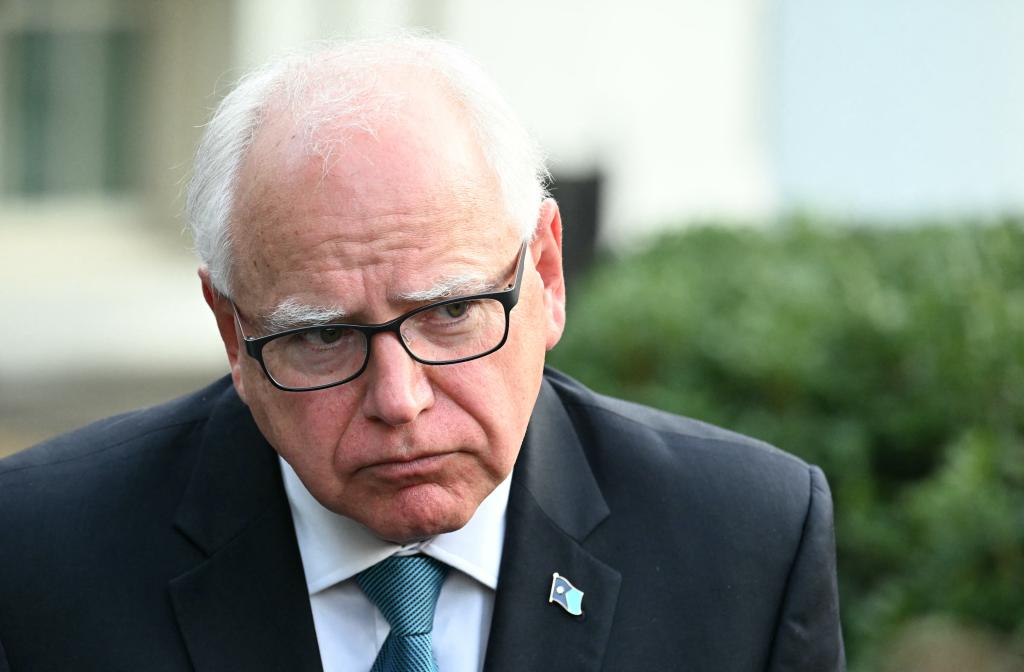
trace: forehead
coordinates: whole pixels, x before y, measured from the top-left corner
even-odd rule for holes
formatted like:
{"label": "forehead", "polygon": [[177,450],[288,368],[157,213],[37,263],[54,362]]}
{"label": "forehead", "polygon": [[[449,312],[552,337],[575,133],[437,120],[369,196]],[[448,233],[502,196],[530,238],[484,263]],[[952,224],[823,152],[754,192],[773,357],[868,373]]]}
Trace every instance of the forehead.
{"label": "forehead", "polygon": [[498,257],[507,255],[516,237],[504,207],[500,189],[460,111],[442,92],[428,89],[411,93],[404,104],[378,119],[371,129],[327,128],[322,132],[335,133],[325,153],[312,152],[308,137],[287,114],[270,120],[260,131],[241,170],[233,226],[236,284],[241,291],[258,290],[263,301],[295,297],[295,292],[323,293],[352,282],[351,271],[360,271],[395,292],[419,291],[431,275],[461,273],[490,266]]}
{"label": "forehead", "polygon": [[346,103],[345,111],[332,112],[328,106],[314,104],[314,111],[306,110],[301,102],[272,100],[263,123],[241,167],[235,211],[261,211],[282,217],[301,203],[285,196],[325,197],[348,215],[372,217],[392,211],[409,211],[457,199],[478,201],[498,196],[498,186],[473,133],[466,113],[444,86],[431,79],[417,80],[415,72],[400,71],[382,75],[381,92],[359,94],[367,99],[361,103]]}

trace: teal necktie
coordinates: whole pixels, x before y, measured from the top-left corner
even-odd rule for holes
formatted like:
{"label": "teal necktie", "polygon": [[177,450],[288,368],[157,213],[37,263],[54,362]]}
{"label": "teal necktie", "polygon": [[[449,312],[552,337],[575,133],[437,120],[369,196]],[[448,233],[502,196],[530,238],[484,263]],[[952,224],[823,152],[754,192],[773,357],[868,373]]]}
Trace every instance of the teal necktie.
{"label": "teal necktie", "polygon": [[391,628],[370,672],[439,672],[431,651],[434,611],[439,593],[447,572],[447,566],[424,555],[392,556],[355,576],[358,585],[383,614]]}

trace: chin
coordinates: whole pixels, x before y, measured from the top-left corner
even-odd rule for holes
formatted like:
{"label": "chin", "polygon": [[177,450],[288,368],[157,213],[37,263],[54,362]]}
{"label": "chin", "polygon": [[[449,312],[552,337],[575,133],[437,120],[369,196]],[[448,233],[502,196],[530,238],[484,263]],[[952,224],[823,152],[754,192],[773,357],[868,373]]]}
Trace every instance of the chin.
{"label": "chin", "polygon": [[453,497],[451,493],[436,485],[408,488],[397,494],[392,502],[382,504],[383,509],[362,522],[379,538],[401,544],[410,543],[460,529],[470,520],[480,502],[470,506],[465,502]]}

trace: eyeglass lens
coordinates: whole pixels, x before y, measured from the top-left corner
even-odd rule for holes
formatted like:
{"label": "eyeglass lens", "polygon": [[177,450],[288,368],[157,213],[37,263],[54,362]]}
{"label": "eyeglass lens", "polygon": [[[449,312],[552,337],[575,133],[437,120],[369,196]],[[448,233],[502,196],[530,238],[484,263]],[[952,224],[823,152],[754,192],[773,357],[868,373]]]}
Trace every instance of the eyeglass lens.
{"label": "eyeglass lens", "polygon": [[[497,347],[505,336],[507,316],[503,304],[497,300],[484,298],[443,304],[411,315],[400,324],[400,332],[406,349],[416,358],[427,363],[444,363],[479,356]],[[263,361],[268,374],[280,385],[293,388],[303,388],[327,385],[346,379],[358,373],[366,361],[368,346],[365,333],[345,327],[326,326],[313,328],[286,335],[267,342],[262,351]]]}

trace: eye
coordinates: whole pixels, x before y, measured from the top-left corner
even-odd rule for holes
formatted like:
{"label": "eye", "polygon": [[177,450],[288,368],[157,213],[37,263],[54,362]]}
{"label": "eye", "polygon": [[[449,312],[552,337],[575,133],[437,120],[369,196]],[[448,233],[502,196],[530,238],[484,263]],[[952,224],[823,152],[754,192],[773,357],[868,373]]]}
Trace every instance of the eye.
{"label": "eye", "polygon": [[318,330],[316,333],[322,343],[328,344],[333,343],[340,339],[342,336],[342,329],[328,327]]}
{"label": "eye", "polygon": [[460,302],[448,304],[442,307],[445,316],[451,318],[460,318],[466,313],[469,307],[469,302]]}
{"label": "eye", "polygon": [[299,343],[306,347],[323,348],[328,346],[337,347],[344,345],[347,340],[351,340],[353,333],[351,330],[337,327],[323,327],[303,332],[298,334],[294,342]]}

